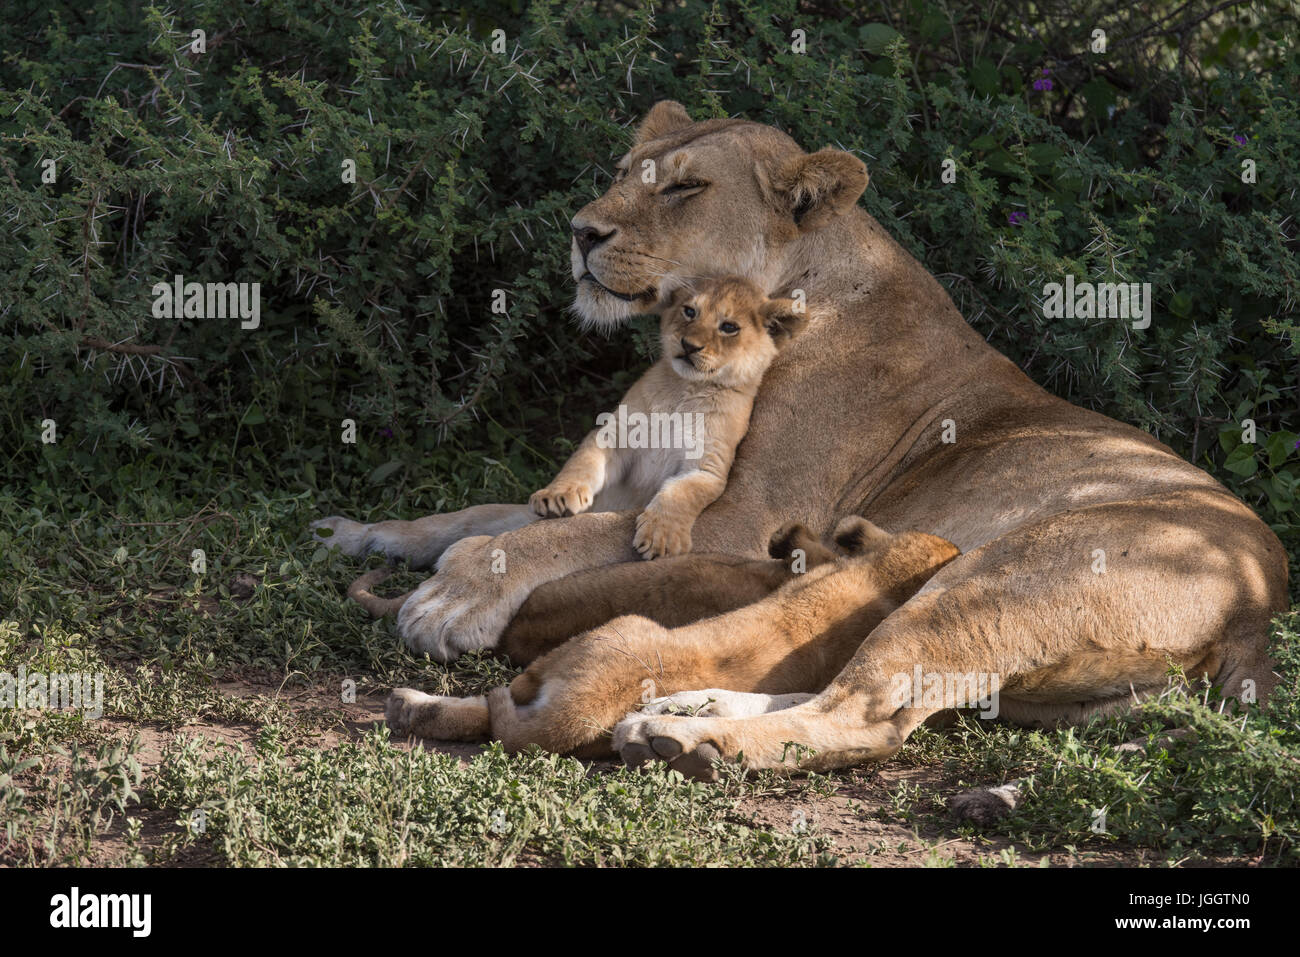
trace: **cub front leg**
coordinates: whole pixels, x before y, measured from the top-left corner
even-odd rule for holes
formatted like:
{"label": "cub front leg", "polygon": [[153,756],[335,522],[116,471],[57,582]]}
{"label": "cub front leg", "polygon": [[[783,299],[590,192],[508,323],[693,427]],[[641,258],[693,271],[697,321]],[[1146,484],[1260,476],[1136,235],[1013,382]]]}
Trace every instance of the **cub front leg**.
{"label": "cub front leg", "polygon": [[543,517],[562,517],[580,514],[590,508],[596,496],[604,487],[609,469],[611,450],[602,448],[596,443],[595,432],[588,436],[550,484],[530,496],[529,503],[536,515]]}
{"label": "cub front leg", "polygon": [[690,551],[692,546],[692,529],[698,516],[723,493],[726,485],[725,478],[706,471],[700,470],[668,479],[637,519],[633,546],[642,557],[649,560],[665,556],[684,554]]}

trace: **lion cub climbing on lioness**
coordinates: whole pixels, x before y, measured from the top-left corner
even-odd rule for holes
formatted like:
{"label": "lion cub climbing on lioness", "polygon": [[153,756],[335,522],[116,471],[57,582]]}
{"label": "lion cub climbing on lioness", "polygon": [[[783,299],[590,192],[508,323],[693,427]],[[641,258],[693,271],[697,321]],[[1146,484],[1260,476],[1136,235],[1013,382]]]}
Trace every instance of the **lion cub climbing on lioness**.
{"label": "lion cub climbing on lioness", "polygon": [[747,278],[729,277],[697,281],[690,287],[679,287],[660,305],[662,357],[630,388],[617,413],[605,413],[553,481],[530,497],[531,508],[542,517],[640,508],[633,545],[647,559],[690,552],[692,526],[702,511],[723,493],[736,449],[747,430],[754,400],[763,376],[779,349],[805,325],[803,310],[791,299],[769,298]]}

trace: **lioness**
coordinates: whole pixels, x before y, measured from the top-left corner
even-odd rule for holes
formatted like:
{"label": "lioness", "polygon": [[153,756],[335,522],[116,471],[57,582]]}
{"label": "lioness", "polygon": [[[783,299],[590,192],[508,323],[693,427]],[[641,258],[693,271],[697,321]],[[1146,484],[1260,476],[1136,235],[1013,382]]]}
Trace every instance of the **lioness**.
{"label": "lioness", "polygon": [[[836,527],[834,541],[852,557],[842,560],[815,541],[804,526],[794,525],[778,530],[769,547],[773,557],[803,556],[805,570],[767,598],[718,618],[669,630],[642,616],[621,616],[571,640],[533,662],[512,684],[475,697],[430,696],[410,689],[397,690],[389,699],[385,717],[393,731],[446,740],[498,739],[512,753],[535,743],[549,751],[588,757],[609,756],[615,725],[644,702],[644,714],[663,713],[674,706],[719,716],[762,713],[808,701],[807,688],[824,686],[856,652],[862,638],[959,553],[950,542],[920,532],[889,534],[859,517],[850,517]],[[708,753],[694,756],[698,776],[712,774]],[[830,629],[822,629],[829,616],[808,611],[829,606],[839,609]],[[631,738],[637,717],[625,721],[622,738]]]}
{"label": "lioness", "polygon": [[[1287,604],[1287,560],[1275,535],[1247,506],[1210,477],[1140,430],[1072,405],[1039,388],[965,322],[940,284],[856,203],[869,179],[860,159],[830,147],[808,154],[780,130],[740,119],[692,120],[680,104],[662,101],[644,119],[607,192],[580,210],[571,223],[575,310],[588,322],[613,327],[655,303],[664,287],[701,276],[743,274],[772,296],[803,289],[809,300],[833,304],[771,364],[723,495],[700,515],[692,532],[695,550],[761,559],[769,532],[790,519],[821,530],[846,513],[864,516],[882,527],[920,529],[955,543],[963,552],[871,631],[842,671],[801,705],[750,717],[652,715],[623,743],[629,761],[651,754],[696,769],[700,755],[743,756],[748,767],[797,767],[801,758],[831,768],[882,755],[936,711],[930,704],[895,705],[889,678],[898,673],[1001,675],[1000,716],[1025,723],[1076,722],[1164,687],[1171,661],[1194,679],[1205,675],[1230,695],[1263,699],[1276,682],[1267,652],[1270,620]],[[378,551],[439,568],[399,609],[396,630],[410,646],[446,660],[472,648],[497,648],[510,619],[538,586],[585,568],[599,591],[600,567],[634,560],[635,511],[585,514],[543,522],[523,503],[479,506],[447,515],[365,525],[335,517],[317,523],[350,555]],[[802,609],[810,628],[831,629],[846,612],[832,606]],[[639,584],[660,580],[661,562],[640,562]],[[658,183],[625,174],[654,159]],[[506,555],[505,573],[493,573],[493,554]]]}
{"label": "lioness", "polygon": [[[744,437],[761,380],[780,346],[791,339],[804,324],[804,314],[792,299],[769,299],[749,279],[728,277],[676,288],[658,310],[661,316],[661,358],[631,388],[609,420],[588,435],[551,483],[531,496],[530,505],[539,516],[571,516],[594,508],[597,512],[639,507],[633,546],[647,560],[691,551],[691,529],[698,515],[723,493],[738,443]],[[630,420],[642,430],[644,442],[631,449],[609,433],[611,426]]]}

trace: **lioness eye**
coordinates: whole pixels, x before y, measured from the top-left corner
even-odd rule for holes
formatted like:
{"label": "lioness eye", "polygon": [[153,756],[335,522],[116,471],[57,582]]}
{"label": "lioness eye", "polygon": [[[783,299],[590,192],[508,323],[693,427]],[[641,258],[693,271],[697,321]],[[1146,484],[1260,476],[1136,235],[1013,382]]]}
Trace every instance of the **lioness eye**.
{"label": "lioness eye", "polygon": [[671,185],[662,192],[667,195],[670,194],[683,193],[700,189],[708,184],[696,181],[683,181]]}
{"label": "lioness eye", "polygon": [[683,307],[683,315],[688,319],[694,319],[697,314],[696,310],[690,306]]}
{"label": "lioness eye", "polygon": [[739,332],[739,327],[734,323],[728,321],[721,324],[719,328],[722,332],[728,335],[733,335]]}

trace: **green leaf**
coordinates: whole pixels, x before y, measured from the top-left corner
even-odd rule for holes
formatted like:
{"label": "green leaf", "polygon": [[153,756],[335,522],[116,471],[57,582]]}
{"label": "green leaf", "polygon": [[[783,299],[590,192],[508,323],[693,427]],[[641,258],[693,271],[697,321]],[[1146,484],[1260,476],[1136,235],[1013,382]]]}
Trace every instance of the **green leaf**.
{"label": "green leaf", "polygon": [[1243,444],[1230,453],[1224,463],[1224,468],[1240,476],[1249,477],[1257,472],[1258,464],[1255,456],[1256,446],[1249,444]]}
{"label": "green leaf", "polygon": [[983,96],[991,96],[1000,90],[1000,80],[996,65],[989,59],[981,57],[976,59],[969,72],[971,82],[976,92]]}
{"label": "green leaf", "polygon": [[1277,510],[1282,511],[1289,510],[1294,504],[1294,485],[1285,474],[1275,475],[1270,479],[1268,489],[1270,498],[1277,502],[1282,503],[1282,507]]}
{"label": "green leaf", "polygon": [[999,146],[998,140],[991,135],[986,134],[976,138],[971,141],[970,145],[972,149],[983,151],[987,151],[995,149]]}
{"label": "green leaf", "polygon": [[1055,145],[1047,144],[1032,144],[1026,148],[1026,155],[1032,166],[1050,168],[1061,158],[1065,155],[1063,150]]}
{"label": "green leaf", "polygon": [[1116,97],[1114,88],[1102,78],[1098,77],[1091,80],[1080,89],[1088,110],[1094,117],[1100,120],[1109,118],[1109,109],[1116,104]]}
{"label": "green leaf", "polygon": [[878,55],[883,54],[890,43],[901,36],[899,32],[886,24],[880,23],[872,23],[862,26],[859,30],[858,35],[866,52]]}
{"label": "green leaf", "polygon": [[1295,450],[1295,444],[1300,438],[1296,433],[1287,431],[1279,431],[1271,434],[1266,441],[1265,446],[1268,452],[1268,463],[1270,468],[1277,469],[1282,463],[1286,461]]}
{"label": "green leaf", "polygon": [[1012,174],[1019,171],[1023,166],[1006,150],[1000,149],[990,155],[986,161],[988,168],[996,172]]}
{"label": "green leaf", "polygon": [[369,477],[370,484],[380,484],[399,470],[404,467],[406,463],[401,460],[393,460],[377,467],[372,471]]}
{"label": "green leaf", "polygon": [[922,38],[933,43],[950,36],[950,24],[946,17],[935,11],[929,11],[922,18],[919,29]]}

